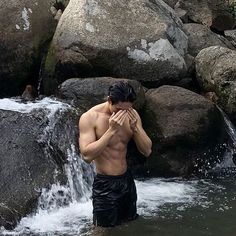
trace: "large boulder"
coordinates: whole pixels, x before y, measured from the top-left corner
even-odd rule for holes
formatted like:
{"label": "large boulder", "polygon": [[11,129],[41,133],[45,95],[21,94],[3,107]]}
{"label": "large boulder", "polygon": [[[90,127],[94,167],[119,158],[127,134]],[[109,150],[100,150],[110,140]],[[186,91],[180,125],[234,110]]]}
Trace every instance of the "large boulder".
{"label": "large boulder", "polygon": [[153,152],[147,163],[147,168],[151,176],[182,176],[191,174],[193,172],[195,164],[199,162],[199,160],[209,158],[205,152],[216,145],[221,142],[223,132],[222,127],[223,128],[221,114],[212,102],[193,92],[177,86],[162,86],[158,88],[149,90],[146,94],[146,106],[143,115],[143,124],[147,131],[153,142]]}
{"label": "large boulder", "polygon": [[187,35],[189,40],[188,49],[188,53],[195,57],[201,50],[207,47],[213,46],[217,46],[230,47],[231,49],[235,48],[233,46],[228,40],[221,36],[216,34],[213,32],[206,26],[199,24],[194,23],[184,24],[184,30]]}
{"label": "large boulder", "polygon": [[234,28],[235,22],[234,17],[231,12],[230,14],[229,8],[229,4],[228,6],[227,1],[217,0],[207,0],[209,1],[201,0],[179,0],[175,7],[176,12],[177,11],[183,10],[186,12],[183,19],[185,23],[197,23],[205,25],[212,28],[214,30],[218,32],[222,32],[225,30],[229,30]]}
{"label": "large boulder", "polygon": [[178,80],[186,71],[185,61],[183,57],[187,50],[187,38],[185,34],[182,30],[182,23],[173,10],[166,4],[162,1],[134,0],[127,2],[126,0],[116,1],[105,0],[101,1],[92,0],[86,1],[71,0],[60,20],[51,45],[46,61],[44,71],[44,91],[47,93],[53,93],[58,85],[68,78],[81,77],[109,76],[122,78],[135,79],[149,83],[161,84],[168,83]]}
{"label": "large boulder", "polygon": [[58,96],[63,99],[69,101],[73,106],[78,107],[82,110],[86,111],[92,107],[107,100],[108,93],[108,89],[110,85],[117,81],[121,81],[128,82],[134,89],[137,95],[137,99],[135,102],[135,108],[139,110],[143,107],[145,100],[145,95],[144,90],[142,86],[138,81],[132,80],[123,79],[119,79],[108,77],[98,77],[96,78],[75,78],[69,79],[62,83],[59,87],[58,92]]}
{"label": "large boulder", "polygon": [[201,50],[195,59],[196,70],[197,76],[199,83],[205,91],[211,91],[215,92],[218,97],[218,101],[217,102],[221,107],[229,116],[234,123],[236,123],[236,63],[235,65],[236,57],[236,51],[226,48],[218,46],[214,46]]}
{"label": "large boulder", "polygon": [[[0,140],[0,187],[1,191],[0,196],[0,227],[12,228],[20,218],[32,212],[32,210],[36,205],[39,194],[40,195],[42,188],[48,188],[51,184],[59,182],[65,184],[67,180],[64,170],[64,163],[67,163],[68,152],[73,144],[77,147],[77,129],[74,128],[77,124],[77,115],[74,109],[70,108],[68,104],[62,104],[53,100],[45,99],[40,102],[23,104],[17,103],[11,100],[0,100],[0,129],[1,133]],[[31,106],[38,109],[30,109]],[[6,105],[4,108],[1,106]]]}
{"label": "large boulder", "polygon": [[42,54],[46,47],[47,43],[52,37],[56,27],[56,23],[50,10],[50,8],[57,2],[54,0],[46,0],[42,1],[34,0],[1,0],[0,3],[0,79],[0,97],[16,95],[22,93],[26,84],[29,83],[36,85],[38,77]]}
{"label": "large boulder", "polygon": [[236,46],[236,30],[235,29],[233,30],[228,30],[224,31],[224,33],[226,37],[232,44],[232,46],[233,44],[235,48]]}

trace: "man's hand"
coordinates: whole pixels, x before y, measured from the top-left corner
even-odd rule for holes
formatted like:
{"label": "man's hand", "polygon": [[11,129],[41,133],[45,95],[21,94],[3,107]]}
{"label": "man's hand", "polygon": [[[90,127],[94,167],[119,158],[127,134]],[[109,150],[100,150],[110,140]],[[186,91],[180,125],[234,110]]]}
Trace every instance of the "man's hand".
{"label": "man's hand", "polygon": [[137,130],[137,122],[139,117],[138,116],[137,112],[132,108],[128,109],[127,111],[129,119],[130,127],[133,132],[136,132]]}
{"label": "man's hand", "polygon": [[109,119],[109,126],[112,130],[117,131],[118,131],[123,124],[128,114],[129,113],[125,110],[121,110],[116,113],[113,112],[110,118]]}

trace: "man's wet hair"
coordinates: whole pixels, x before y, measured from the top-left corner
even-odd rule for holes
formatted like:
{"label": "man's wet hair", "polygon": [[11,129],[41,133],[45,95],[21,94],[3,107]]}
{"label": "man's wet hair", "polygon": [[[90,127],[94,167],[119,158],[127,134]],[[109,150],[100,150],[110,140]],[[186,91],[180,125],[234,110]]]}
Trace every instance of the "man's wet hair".
{"label": "man's wet hair", "polygon": [[110,86],[108,90],[108,95],[113,105],[118,103],[119,102],[129,102],[133,103],[136,99],[136,94],[133,88],[129,83],[121,81],[119,81]]}

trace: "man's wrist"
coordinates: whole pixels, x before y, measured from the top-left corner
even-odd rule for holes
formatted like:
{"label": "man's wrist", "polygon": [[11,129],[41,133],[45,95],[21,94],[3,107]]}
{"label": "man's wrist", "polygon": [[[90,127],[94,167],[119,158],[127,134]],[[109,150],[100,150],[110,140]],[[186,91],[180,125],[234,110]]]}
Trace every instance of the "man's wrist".
{"label": "man's wrist", "polygon": [[110,126],[107,131],[112,137],[117,131],[118,130],[112,129]]}
{"label": "man's wrist", "polygon": [[139,127],[135,126],[136,127],[132,128],[132,130],[134,134],[139,132]]}

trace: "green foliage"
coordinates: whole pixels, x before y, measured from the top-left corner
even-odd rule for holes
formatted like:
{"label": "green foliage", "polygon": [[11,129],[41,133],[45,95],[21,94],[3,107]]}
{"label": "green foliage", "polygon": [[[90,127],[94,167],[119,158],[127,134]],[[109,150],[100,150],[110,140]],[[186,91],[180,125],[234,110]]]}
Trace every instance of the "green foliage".
{"label": "green foliage", "polygon": [[236,18],[236,0],[232,0],[234,1],[227,1],[229,6],[229,10],[230,12],[234,17],[235,20]]}

